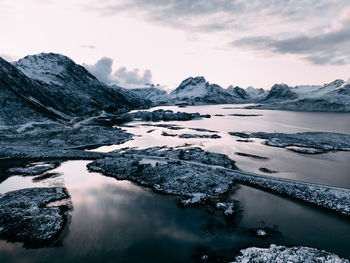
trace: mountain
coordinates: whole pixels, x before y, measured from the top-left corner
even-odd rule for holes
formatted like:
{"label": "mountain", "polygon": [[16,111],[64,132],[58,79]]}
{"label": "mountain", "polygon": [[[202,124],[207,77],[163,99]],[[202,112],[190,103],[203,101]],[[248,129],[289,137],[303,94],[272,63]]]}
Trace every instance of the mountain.
{"label": "mountain", "polygon": [[186,79],[173,91],[169,94],[168,103],[171,104],[187,104],[191,105],[212,104],[221,104],[238,103],[239,101],[237,97],[233,96],[230,92],[215,84],[211,84],[206,81],[204,77],[191,77]]}
{"label": "mountain", "polygon": [[291,100],[296,99],[299,97],[298,96],[294,91],[293,93],[292,88],[285,84],[275,84],[267,94],[267,95],[260,101],[265,103],[270,102],[268,103],[284,100]]}
{"label": "mountain", "polygon": [[83,67],[75,63],[69,58],[60,54],[48,53],[43,53],[36,55],[27,56],[12,64],[37,83],[33,89],[27,90],[25,86],[21,87],[23,93],[33,98],[39,103],[51,111],[65,119],[71,119],[75,117],[87,116],[95,114],[102,111],[111,112],[148,106],[150,102],[140,98],[133,93],[119,87],[111,87],[104,84],[99,81]]}
{"label": "mountain", "polygon": [[255,101],[258,101],[265,97],[267,95],[268,91],[261,88],[254,88],[250,86],[245,89],[245,91],[249,98]]}
{"label": "mountain", "polygon": [[62,118],[39,103],[31,94],[35,94],[40,97],[44,94],[40,92],[42,85],[34,80],[30,79],[14,66],[0,57],[0,125],[18,125],[30,122],[38,122],[47,121],[51,119],[58,119]]}
{"label": "mountain", "polygon": [[343,112],[350,112],[350,81],[346,82],[338,79],[330,83],[322,85],[315,85],[309,86],[307,85],[297,86],[293,88],[286,85],[275,85],[270,91],[264,99],[260,100],[261,105],[257,106],[260,108],[269,109],[304,111]]}
{"label": "mountain", "polygon": [[232,85],[230,86],[225,90],[228,92],[234,97],[238,99],[236,100],[244,100],[249,99],[249,95],[247,94],[245,90],[239,87],[238,86],[234,87]]}
{"label": "mountain", "polygon": [[156,87],[157,86],[151,85],[149,86],[151,87],[144,88],[130,89],[130,91],[134,93],[140,97],[151,101],[155,105],[167,104],[168,97],[168,93],[166,91]]}

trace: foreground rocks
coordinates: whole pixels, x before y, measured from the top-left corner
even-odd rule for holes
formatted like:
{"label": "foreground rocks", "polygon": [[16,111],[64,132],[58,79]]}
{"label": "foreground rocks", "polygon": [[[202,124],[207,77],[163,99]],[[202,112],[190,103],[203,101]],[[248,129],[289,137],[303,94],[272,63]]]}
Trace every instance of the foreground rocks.
{"label": "foreground rocks", "polygon": [[289,247],[272,245],[268,248],[259,248],[253,247],[244,249],[240,251],[241,255],[236,257],[235,261],[232,263],[248,263],[246,262],[255,263],[270,262],[279,263],[288,262],[301,263],[306,262],[313,263],[349,263],[349,260],[341,258],[334,254],[327,252],[323,250],[319,250],[315,248],[303,247]]}
{"label": "foreground rocks", "polygon": [[96,161],[88,164],[88,168],[93,171],[101,172],[106,175],[112,176],[121,180],[127,179],[148,187],[165,194],[173,194],[186,197],[187,200],[183,199],[184,205],[193,204],[204,203],[208,201],[212,203],[225,202],[221,197],[227,193],[235,183],[246,184],[262,189],[270,191],[338,212],[346,215],[350,215],[350,190],[322,185],[307,183],[261,175],[246,173],[241,171],[235,170],[236,166],[227,156],[214,153],[207,153],[198,148],[192,148],[176,149],[164,147],[155,147],[142,150],[128,149],[119,151],[122,155],[117,157],[102,159]]}
{"label": "foreground rocks", "polygon": [[232,177],[223,171],[218,171],[214,169],[209,169],[206,167],[198,164],[172,161],[172,160],[160,162],[154,161],[152,159],[148,160],[138,156],[131,157],[108,158],[94,161],[88,165],[88,169],[93,171],[100,172],[106,175],[112,176],[120,180],[130,180],[153,189],[158,192],[182,196],[183,205],[204,203],[209,200],[214,201],[219,199],[221,195],[228,192],[233,184]]}
{"label": "foreground rocks", "polygon": [[[265,139],[267,145],[277,147],[286,148],[290,150],[295,151],[302,153],[318,153],[332,151],[350,151],[350,135],[346,134],[339,133],[325,132],[308,132],[291,134],[279,133],[269,133],[261,132],[251,133],[233,132],[229,132],[230,135],[239,137],[244,138],[256,138]],[[299,150],[297,147],[304,147]],[[289,147],[294,146],[293,149]]]}
{"label": "foreground rocks", "polygon": [[65,205],[47,207],[47,204],[56,201],[68,198],[69,196],[64,188],[56,187],[53,188],[30,188],[6,193],[0,196],[0,238],[5,240],[23,242],[25,247],[35,247],[44,245],[55,239],[63,229],[66,222],[64,211],[68,209]]}
{"label": "foreground rocks", "polygon": [[250,185],[257,188],[261,188],[266,190],[271,191],[315,205],[329,209],[346,215],[350,215],[350,189],[345,189],[321,185],[301,182],[285,179],[267,176],[250,174],[236,171],[234,175],[236,182]]}

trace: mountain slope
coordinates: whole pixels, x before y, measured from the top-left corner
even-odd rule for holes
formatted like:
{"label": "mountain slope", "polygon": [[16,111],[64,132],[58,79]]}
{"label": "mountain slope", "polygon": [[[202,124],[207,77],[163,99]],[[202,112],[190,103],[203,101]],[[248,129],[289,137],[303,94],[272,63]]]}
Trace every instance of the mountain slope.
{"label": "mountain slope", "polygon": [[37,81],[41,85],[37,85],[37,89],[28,91],[23,87],[23,91],[34,98],[43,105],[48,108],[67,119],[80,116],[86,116],[94,114],[103,110],[109,112],[114,112],[123,109],[129,109],[143,107],[150,103],[119,87],[110,87],[100,82],[82,66],[76,64],[69,58],[62,55],[51,53],[42,53],[37,55],[27,56],[13,64],[29,77]]}
{"label": "mountain slope", "polygon": [[169,104],[179,104],[183,103],[192,105],[211,104],[220,104],[237,103],[238,99],[231,95],[232,94],[218,85],[214,84],[210,84],[202,77],[191,77],[186,79],[180,84],[178,88],[173,91],[169,94]]}
{"label": "mountain slope", "polygon": [[168,99],[168,95],[166,91],[158,88],[152,85],[151,87],[144,88],[130,89],[130,91],[131,91],[140,97],[151,101],[155,105],[166,104]]}
{"label": "mountain slope", "polygon": [[260,101],[264,105],[260,105],[259,108],[268,109],[303,111],[337,112],[350,112],[350,82],[345,82],[342,80],[336,80],[322,86],[313,85],[315,86],[297,86],[293,88],[286,85],[277,89],[272,88],[266,97]]}
{"label": "mountain slope", "polygon": [[[31,94],[36,93],[36,90],[41,87],[40,84],[24,75],[21,71],[0,57],[0,125],[16,125],[31,122],[46,121],[50,119],[57,119],[61,118],[53,112],[51,112],[44,107],[34,99],[26,94]],[[43,94],[38,93],[39,96]]]}

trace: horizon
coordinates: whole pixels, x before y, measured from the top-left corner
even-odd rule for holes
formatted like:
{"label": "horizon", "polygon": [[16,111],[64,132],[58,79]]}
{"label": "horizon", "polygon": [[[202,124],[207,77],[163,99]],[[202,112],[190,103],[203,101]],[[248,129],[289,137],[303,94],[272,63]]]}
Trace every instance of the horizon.
{"label": "horizon", "polygon": [[290,86],[305,85],[321,85],[340,79],[347,81],[350,77],[350,33],[350,5],[344,0],[333,1],[329,0],[300,2],[293,0],[284,5],[282,1],[255,1],[249,5],[240,1],[221,1],[215,5],[194,1],[166,1],[159,3],[154,0],[141,1],[135,0],[106,1],[100,2],[92,0],[87,3],[83,1],[34,0],[13,2],[5,0],[0,5],[0,22],[7,25],[1,37],[2,47],[0,55],[7,60],[17,60],[27,55],[45,52],[52,52],[65,55],[87,68],[102,81],[128,88],[142,86],[146,83],[159,84],[168,91],[174,89],[185,79],[191,76],[204,76],[208,82],[217,84],[225,88],[231,86],[262,88],[267,90],[277,83],[284,83]]}

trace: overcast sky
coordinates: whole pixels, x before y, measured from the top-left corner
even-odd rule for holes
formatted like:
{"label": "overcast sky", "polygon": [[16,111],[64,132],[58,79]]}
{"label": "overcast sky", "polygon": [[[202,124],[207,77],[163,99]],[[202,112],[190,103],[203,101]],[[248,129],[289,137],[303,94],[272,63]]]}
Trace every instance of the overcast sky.
{"label": "overcast sky", "polygon": [[339,78],[346,80],[350,78],[350,0],[344,0],[192,0],[0,0],[0,55],[9,61],[28,55],[43,52],[57,52],[68,56],[76,62],[85,66],[99,78],[106,82],[133,87],[145,82],[159,83],[172,90],[184,79],[190,76],[202,75],[209,81],[223,86],[236,85],[243,87],[251,86],[268,89],[275,83],[286,83],[290,85],[307,84],[323,84]]}

